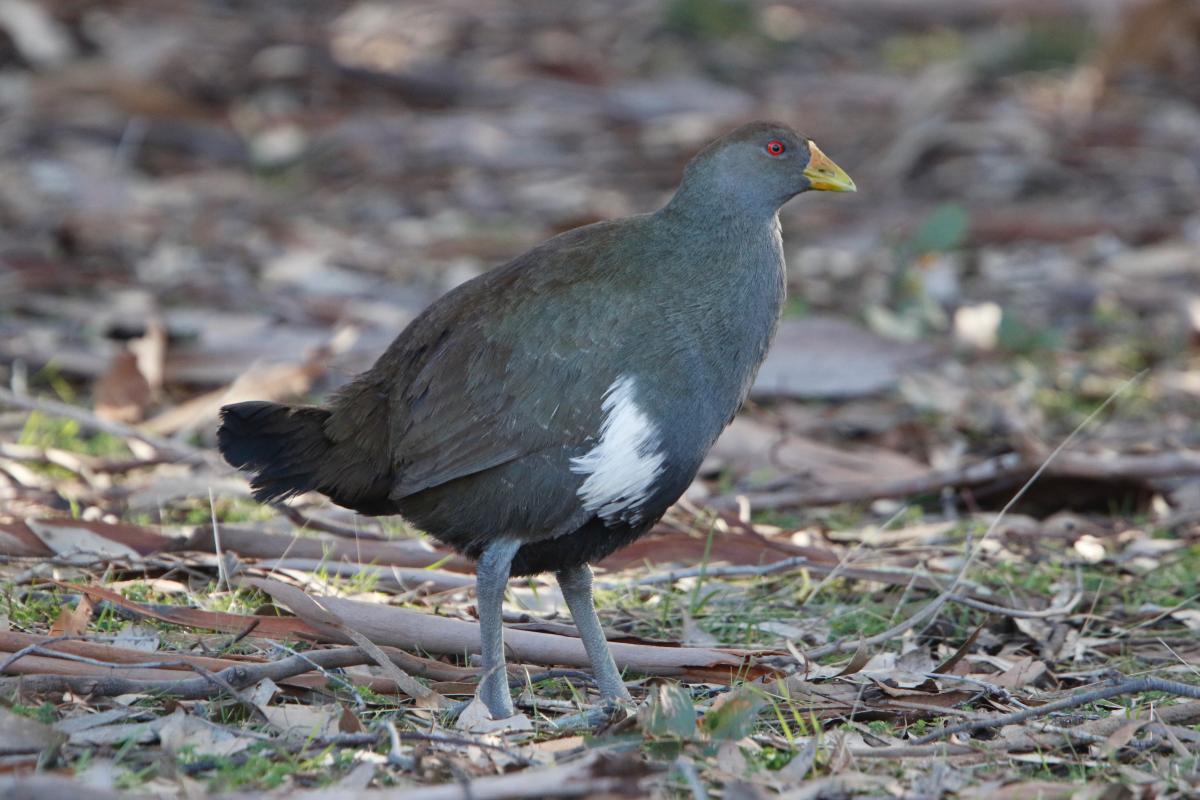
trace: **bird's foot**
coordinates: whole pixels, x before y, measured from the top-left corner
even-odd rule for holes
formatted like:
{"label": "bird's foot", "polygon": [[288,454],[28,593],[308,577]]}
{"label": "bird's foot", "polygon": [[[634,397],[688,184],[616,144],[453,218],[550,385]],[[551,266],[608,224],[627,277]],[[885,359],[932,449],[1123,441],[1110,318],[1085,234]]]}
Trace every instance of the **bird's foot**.
{"label": "bird's foot", "polygon": [[[516,714],[510,689],[504,680],[492,680],[489,675],[478,688],[477,699],[482,702],[491,718],[498,721],[512,717]],[[504,673],[500,672],[499,676],[504,677]]]}
{"label": "bird's foot", "polygon": [[605,704],[633,704],[633,698],[624,683],[617,677],[610,679],[606,679],[598,675],[595,683]]}
{"label": "bird's foot", "polygon": [[553,722],[554,727],[560,731],[590,730],[596,732],[607,729],[636,714],[636,707],[630,702],[607,700],[602,700],[600,704],[595,705],[583,712],[562,717]]}
{"label": "bird's foot", "polygon": [[502,704],[497,708],[492,708],[480,694],[462,711],[455,723],[456,729],[476,733],[490,733],[511,732],[532,730],[532,723],[526,714],[514,712],[510,697],[506,695],[508,701],[507,710]]}

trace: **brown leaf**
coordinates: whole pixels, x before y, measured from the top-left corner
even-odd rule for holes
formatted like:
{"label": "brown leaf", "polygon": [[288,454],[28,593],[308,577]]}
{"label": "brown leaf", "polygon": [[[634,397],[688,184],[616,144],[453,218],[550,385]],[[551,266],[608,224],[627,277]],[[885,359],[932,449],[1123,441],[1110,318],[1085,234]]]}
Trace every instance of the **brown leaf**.
{"label": "brown leaf", "polygon": [[344,733],[360,733],[366,730],[359,719],[350,708],[343,706],[340,717],[338,721],[338,731]]}
{"label": "brown leaf", "polygon": [[95,553],[125,557],[137,557],[160,551],[172,544],[172,539],[146,527],[128,523],[113,523],[57,517],[31,517],[24,520],[0,520],[0,554],[23,557],[36,556],[66,555],[77,552]]}
{"label": "brown leaf", "polygon": [[189,627],[203,628],[230,633],[241,633],[252,623],[256,624],[255,634],[271,638],[293,638],[317,640],[322,636],[312,627],[301,619],[268,615],[253,616],[209,611],[190,608],[154,608],[128,600],[118,593],[102,587],[55,582],[60,586],[83,593],[94,599],[104,600],[148,618]]}
{"label": "brown leaf", "polygon": [[172,754],[178,753],[185,747],[189,747],[197,755],[228,756],[241,751],[254,744],[256,740],[246,737],[237,736],[228,730],[186,713],[181,709],[177,709],[172,715],[155,723],[163,749]]}
{"label": "brown leaf", "polygon": [[[692,565],[699,563],[704,557],[708,539],[706,532],[698,530],[680,531],[661,525],[648,535],[606,557],[597,565],[608,570],[621,570],[649,563],[657,564],[678,563]],[[837,564],[839,559],[832,551],[822,548],[797,546],[782,538],[767,537],[750,529],[740,527],[713,537],[709,557],[712,562],[734,565],[758,565],[801,555],[817,562]]]}
{"label": "brown leaf", "polygon": [[142,337],[129,341],[128,348],[136,358],[138,371],[144,378],[149,389],[151,401],[156,401],[163,389],[168,341],[168,332],[162,320],[157,316],[153,316],[146,322],[146,330]]}
{"label": "brown leaf", "polygon": [[[221,548],[244,559],[275,559],[287,557],[335,562],[347,561],[384,566],[410,567],[424,571],[435,563],[443,570],[461,573],[474,573],[474,564],[470,560],[421,539],[383,541],[363,540],[334,537],[302,537],[267,533],[257,527],[221,525]],[[211,526],[195,530],[187,540],[173,542],[171,549],[178,551],[195,550],[212,554],[215,548]]]}
{"label": "brown leaf", "polygon": [[682,626],[682,640],[684,644],[702,646],[714,646],[720,643],[716,637],[699,627],[692,616],[686,608],[681,608]]}
{"label": "brown leaf", "polygon": [[740,476],[768,469],[778,473],[802,477],[813,485],[822,487],[884,484],[902,480],[912,480],[929,474],[928,467],[900,453],[879,447],[831,445],[808,438],[784,433],[751,417],[739,416],[724,431],[710,452],[710,457],[731,468]]}
{"label": "brown leaf", "polygon": [[978,638],[985,625],[981,623],[968,637],[958,649],[948,658],[935,668],[932,672],[938,674],[951,674],[953,670],[967,654]]}
{"label": "brown leaf", "polygon": [[274,725],[286,733],[307,737],[325,736],[338,732],[345,710],[335,705],[304,705],[292,703],[285,703],[261,708],[268,720]]}
{"label": "brown leaf", "polygon": [[[25,655],[7,668],[4,673],[15,675],[60,675],[104,678],[118,675],[122,678],[144,680],[178,680],[182,677],[195,676],[189,671],[186,675],[178,670],[162,668],[140,668],[135,665],[127,667],[112,667],[82,663],[59,658],[36,655]],[[12,653],[0,651],[0,661],[6,660]]]}
{"label": "brown leaf", "polygon": [[313,349],[305,361],[265,365],[254,362],[229,385],[168,409],[147,421],[144,428],[164,436],[194,429],[215,420],[221,406],[244,400],[262,400],[281,401],[294,399],[309,392],[315,380],[324,375],[332,358],[352,346],[358,337],[354,329],[342,329],[330,341]]}
{"label": "brown leaf", "polygon": [[860,639],[859,645],[850,661],[834,676],[836,678],[850,676],[862,670],[871,660],[871,655],[869,651],[865,646],[864,642]]}
{"label": "brown leaf", "polygon": [[149,383],[139,370],[137,357],[129,349],[123,349],[115,353],[106,371],[96,383],[93,390],[95,411],[98,417],[115,422],[132,423],[141,420],[152,402],[152,392]]}
{"label": "brown leaf", "polygon": [[81,554],[92,555],[107,558],[139,559],[140,555],[135,549],[121,542],[98,533],[89,526],[72,524],[72,521],[30,519],[25,522],[31,531],[56,554],[62,556]]}
{"label": "brown leaf", "polygon": [[[116,664],[135,665],[140,662],[161,661],[165,659],[162,654],[138,649],[111,645],[88,641],[73,641],[51,642],[51,637],[10,631],[0,632],[0,651],[14,652],[32,645],[41,645],[46,652],[58,652]],[[213,671],[218,671],[227,667],[254,660],[246,658],[233,659],[215,658],[182,653],[170,655],[170,659],[188,663]],[[80,662],[70,661],[48,657],[49,661],[56,661],[62,664],[81,666]],[[16,671],[25,660],[24,658],[10,666],[10,671]]]}
{"label": "brown leaf", "polygon": [[1007,689],[1014,690],[1033,684],[1047,672],[1047,668],[1042,661],[1027,656],[1021,658],[1002,674],[995,676],[983,676],[983,679]]}
{"label": "brown leaf", "polygon": [[1107,737],[1101,749],[1100,757],[1106,759],[1111,757],[1119,750],[1131,741],[1140,730],[1152,721],[1148,719],[1134,719],[1120,726]]}
{"label": "brown leaf", "polygon": [[64,606],[57,618],[50,628],[50,637],[69,636],[79,636],[85,633],[90,622],[93,610],[93,605],[89,597],[83,595],[74,610]]}

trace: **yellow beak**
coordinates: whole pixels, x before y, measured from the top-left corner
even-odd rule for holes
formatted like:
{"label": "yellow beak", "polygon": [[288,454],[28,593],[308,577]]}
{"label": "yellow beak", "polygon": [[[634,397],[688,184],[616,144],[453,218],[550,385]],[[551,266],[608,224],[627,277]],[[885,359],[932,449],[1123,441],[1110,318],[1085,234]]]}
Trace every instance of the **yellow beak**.
{"label": "yellow beak", "polygon": [[856,192],[855,182],[838,166],[821,151],[814,142],[809,141],[810,157],[809,163],[803,173],[809,181],[811,189],[823,191],[848,192]]}

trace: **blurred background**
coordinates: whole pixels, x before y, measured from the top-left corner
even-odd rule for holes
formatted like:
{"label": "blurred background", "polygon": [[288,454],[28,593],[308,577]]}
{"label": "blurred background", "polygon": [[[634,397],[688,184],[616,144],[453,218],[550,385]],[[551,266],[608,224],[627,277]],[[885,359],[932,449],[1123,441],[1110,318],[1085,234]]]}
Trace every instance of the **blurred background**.
{"label": "blurred background", "polygon": [[[1126,458],[1196,447],[1200,433],[1200,4],[1194,0],[628,0],[599,4],[490,0],[419,2],[118,2],[3,0],[0,4],[0,376],[12,389],[91,407],[102,417],[191,444],[211,444],[217,407],[230,399],[319,397],[370,363],[415,313],[438,295],[555,233],[600,219],[653,210],[668,198],[688,158],[708,140],[747,120],[772,117],[797,126],[857,180],[858,195],[805,195],[782,211],[791,298],[777,345],[747,410],[714,453],[690,498],[730,507],[741,493],[761,517],[795,524],[832,500],[873,501],[872,513],[893,513],[885,488],[915,480],[933,505],[993,507],[1007,498],[1045,454],[1131,376],[1147,372],[1115,401],[1082,450]],[[1126,511],[1194,521],[1200,489],[1163,465],[1090,473],[1078,464],[1042,481],[1023,507],[1033,513]],[[60,445],[77,431],[67,422],[9,414],[3,437],[29,445]],[[953,474],[979,462],[996,468],[982,479]],[[5,493],[17,508],[29,499],[11,479]]]}

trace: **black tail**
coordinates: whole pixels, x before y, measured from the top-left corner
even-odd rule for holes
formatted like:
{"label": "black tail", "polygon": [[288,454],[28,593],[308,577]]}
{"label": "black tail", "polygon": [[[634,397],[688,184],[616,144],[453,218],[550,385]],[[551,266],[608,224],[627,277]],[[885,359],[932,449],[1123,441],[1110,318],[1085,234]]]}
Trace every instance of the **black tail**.
{"label": "black tail", "polygon": [[217,444],[227,463],[251,474],[250,482],[254,497],[261,502],[279,501],[310,491],[322,492],[337,504],[371,515],[396,513],[387,496],[390,488],[390,473],[385,464],[373,463],[368,454],[333,440],[326,434],[326,425],[332,415],[329,409],[311,406],[293,406],[261,401],[251,401],[224,406],[221,410]]}

